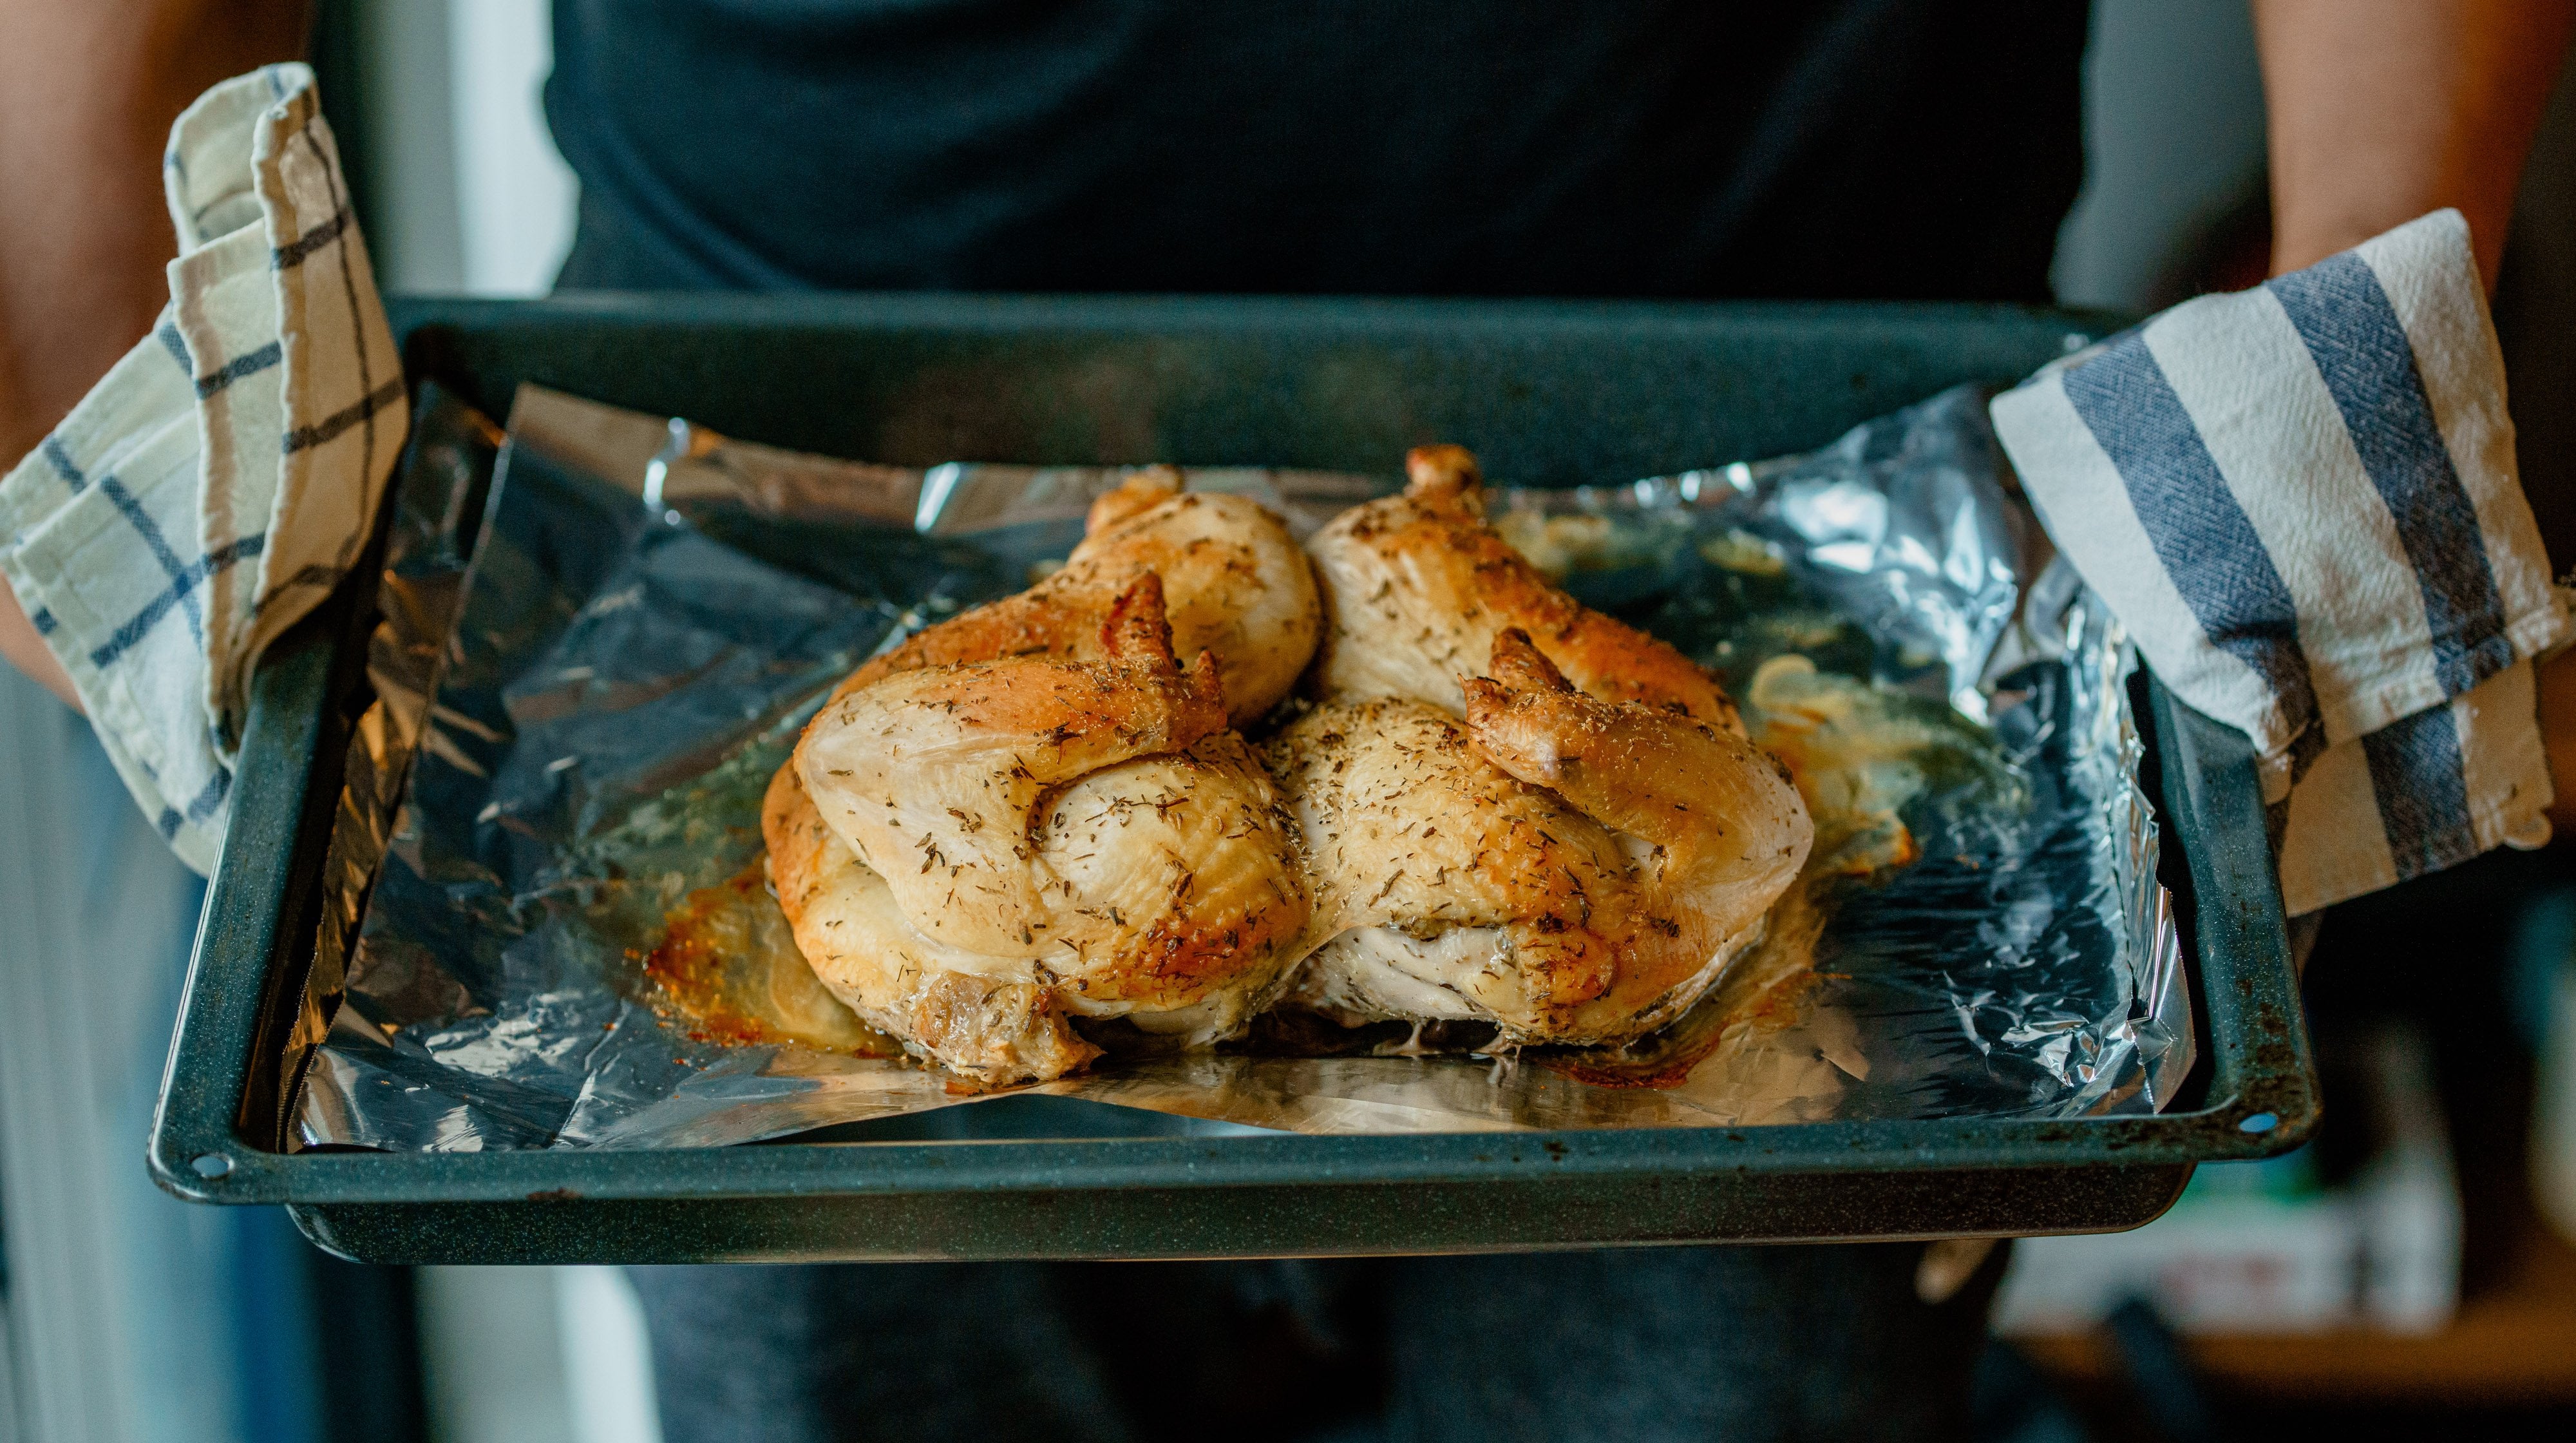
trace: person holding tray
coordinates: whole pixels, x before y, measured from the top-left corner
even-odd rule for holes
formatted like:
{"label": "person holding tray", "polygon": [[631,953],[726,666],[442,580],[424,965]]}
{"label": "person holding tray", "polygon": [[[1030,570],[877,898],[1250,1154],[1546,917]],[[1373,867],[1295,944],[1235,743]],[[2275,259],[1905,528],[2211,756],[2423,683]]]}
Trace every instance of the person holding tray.
{"label": "person holding tray", "polygon": [[[810,289],[2046,301],[2053,246],[2082,175],[2079,82],[2086,8],[2061,1],[1840,0],[1803,7],[1713,7],[1676,0],[1484,0],[1248,6],[1157,0],[1011,5],[982,0],[558,0],[547,116],[583,191],[564,289]],[[1327,1264],[834,1266],[641,1269],[667,1438],[1073,1438],[1381,1436],[1433,1439],[1963,1436],[1967,1383],[2002,1256],[1896,1244],[1774,1249],[1697,1248]],[[302,50],[303,5],[156,0],[88,7],[10,0],[0,8],[0,163],[16,201],[0,220],[0,439],[12,459],[30,450],[152,321],[163,302],[160,141],[177,110],[212,82]],[[2457,207],[2491,286],[2523,161],[2576,19],[2576,0],[2254,0],[2271,122],[2274,271],[2294,271],[2435,208]],[[8,588],[0,584],[0,652],[76,706],[73,686]]]}

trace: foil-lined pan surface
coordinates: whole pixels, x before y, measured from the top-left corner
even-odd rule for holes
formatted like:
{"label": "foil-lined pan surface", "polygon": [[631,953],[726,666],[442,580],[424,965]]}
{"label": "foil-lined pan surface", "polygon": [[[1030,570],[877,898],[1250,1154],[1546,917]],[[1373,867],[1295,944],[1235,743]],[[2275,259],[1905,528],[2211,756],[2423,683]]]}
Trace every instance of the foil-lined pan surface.
{"label": "foil-lined pan surface", "polygon": [[[758,796],[825,689],[869,654],[961,610],[1019,589],[1072,548],[1086,507],[1125,470],[961,464],[911,470],[791,453],[529,386],[504,432],[450,396],[425,395],[401,480],[370,670],[378,699],[357,728],[328,866],[324,921],[290,1062],[295,1143],[408,1150],[712,1146],[987,1101],[873,1034],[812,981],[759,879]],[[1961,389],[1859,427],[1820,451],[1605,487],[1497,492],[1497,526],[1573,591],[1720,668],[1754,724],[1846,768],[1849,805],[1820,818],[1819,863],[1707,997],[1661,1034],[1620,1051],[1448,1054],[1397,1027],[1344,1035],[1280,1026],[1218,1051],[1116,1060],[1033,1090],[1229,1126],[1328,1133],[1759,1125],[1838,1119],[2149,1112],[2169,1102],[2193,1059],[2188,1006],[2127,693],[2129,651],[2109,613],[2058,563],[2010,488],[1975,391]],[[1191,470],[1191,487],[1253,494],[1306,532],[1393,479],[1236,468]]]}

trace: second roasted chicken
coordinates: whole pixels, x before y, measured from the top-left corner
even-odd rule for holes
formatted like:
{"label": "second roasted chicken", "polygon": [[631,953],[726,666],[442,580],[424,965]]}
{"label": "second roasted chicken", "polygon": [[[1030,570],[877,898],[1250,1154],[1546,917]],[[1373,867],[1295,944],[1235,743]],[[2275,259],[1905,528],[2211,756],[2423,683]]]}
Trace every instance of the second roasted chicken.
{"label": "second roasted chicken", "polygon": [[1731,957],[1760,936],[1765,912],[1795,879],[1814,839],[1806,808],[1776,762],[1745,740],[1736,709],[1713,676],[1666,643],[1582,604],[1553,584],[1486,524],[1480,472],[1463,448],[1434,445],[1410,453],[1406,491],[1347,511],[1309,540],[1326,601],[1327,627],[1316,669],[1326,700],[1269,744],[1266,756],[1304,836],[1316,910],[1292,1002],[1349,1024],[1389,1020],[1488,1022],[1512,1043],[1599,1043],[1631,1039],[1664,1024],[1703,994]]}
{"label": "second roasted chicken", "polygon": [[1384,1020],[1486,1021],[1511,1043],[1622,1042],[1664,1025],[1703,993],[1801,869],[1813,835],[1797,793],[1768,759],[1735,733],[1677,712],[1590,697],[1571,685],[1522,630],[1498,635],[1486,676],[1463,678],[1464,719],[1417,700],[1383,697],[1324,704],[1290,727],[1267,748],[1270,765],[1305,837],[1315,891],[1314,950],[1300,970],[1294,1001],[1347,1024]]}

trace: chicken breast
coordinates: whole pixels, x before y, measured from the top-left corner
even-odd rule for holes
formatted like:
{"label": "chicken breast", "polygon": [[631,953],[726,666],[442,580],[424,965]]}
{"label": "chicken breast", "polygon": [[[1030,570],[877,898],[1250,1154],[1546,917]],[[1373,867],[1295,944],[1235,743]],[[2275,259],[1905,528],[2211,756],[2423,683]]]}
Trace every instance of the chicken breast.
{"label": "chicken breast", "polygon": [[1179,471],[1160,466],[1140,473],[1092,504],[1084,538],[1061,569],[1025,592],[976,608],[921,633],[856,670],[835,689],[836,699],[894,674],[929,666],[1025,655],[1078,661],[1097,660],[1100,625],[1117,595],[1148,571],[1160,577],[1178,656],[1214,655],[1234,726],[1247,725],[1265,714],[1287,694],[1314,654],[1322,613],[1312,570],[1282,521],[1248,497],[1185,494]]}
{"label": "chicken breast", "polygon": [[1267,761],[1305,842],[1315,903],[1295,999],[1344,1021],[1446,1019],[1491,1021],[1509,1043],[1600,1043],[1629,1039],[1661,1026],[1697,999],[1736,951],[1758,935],[1764,912],[1798,875],[1814,833],[1798,794],[1775,763],[1730,729],[1675,708],[1595,698],[1574,687],[1526,633],[1510,627],[1496,635],[1483,676],[1460,684],[1463,721],[1422,700],[1382,696],[1330,701],[1289,726],[1267,749]]}
{"label": "chicken breast", "polygon": [[1317,674],[1324,692],[1335,701],[1385,696],[1413,698],[1457,715],[1464,710],[1463,678],[1481,671],[1502,631],[1518,627],[1575,686],[1597,699],[1666,709],[1742,735],[1742,724],[1717,679],[1668,644],[1578,602],[1547,579],[1486,523],[1481,476],[1473,457],[1459,446],[1419,447],[1407,455],[1408,485],[1402,494],[1354,508],[1318,531],[1307,543],[1322,587],[1326,617]]}
{"label": "chicken breast", "polygon": [[945,1066],[995,1084],[1056,1077],[1099,1052],[1069,1027],[1069,1016],[1115,1019],[1182,1044],[1232,1036],[1275,997],[1311,910],[1289,822],[1262,767],[1230,730],[1215,657],[1203,652],[1186,672],[1174,657],[1157,578],[1149,573],[1113,603],[1092,662],[1024,656],[891,674],[826,706],[772,785],[764,817],[774,882],[803,954],[825,984],[864,1018]]}

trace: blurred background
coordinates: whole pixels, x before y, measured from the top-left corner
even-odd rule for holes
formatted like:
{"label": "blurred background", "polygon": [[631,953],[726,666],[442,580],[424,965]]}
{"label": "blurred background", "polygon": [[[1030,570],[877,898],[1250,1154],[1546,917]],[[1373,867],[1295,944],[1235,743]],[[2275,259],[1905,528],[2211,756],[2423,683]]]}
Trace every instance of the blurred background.
{"label": "blurred background", "polygon": [[[2205,1168],[2172,1215],[2134,1234],[2018,1246],[1982,1383],[1987,1436],[2023,1440],[2363,1437],[2434,1430],[2567,1438],[2576,1414],[2576,882],[2564,849],[2495,858],[2335,913],[2307,974],[2332,1107],[2319,1141],[2272,1163]],[[140,820],[78,720],[10,672],[0,690],[0,1014],[14,1023],[0,1062],[0,1443],[342,1439],[555,1443],[656,1439],[640,1314],[614,1269],[369,1269],[324,1258],[276,1211],[186,1207],[155,1192],[142,1169],[142,1145],[201,892]],[[538,108],[550,52],[544,0],[326,0],[315,56],[385,290],[542,295],[569,244],[577,195]],[[2135,311],[2259,280],[2267,247],[2262,99],[2244,0],[2096,0],[2088,79],[2088,183],[2062,234],[2053,276],[2063,303]],[[2576,87],[2563,85],[2530,167],[2498,302],[2527,486],[2560,565],[2576,547]]]}

